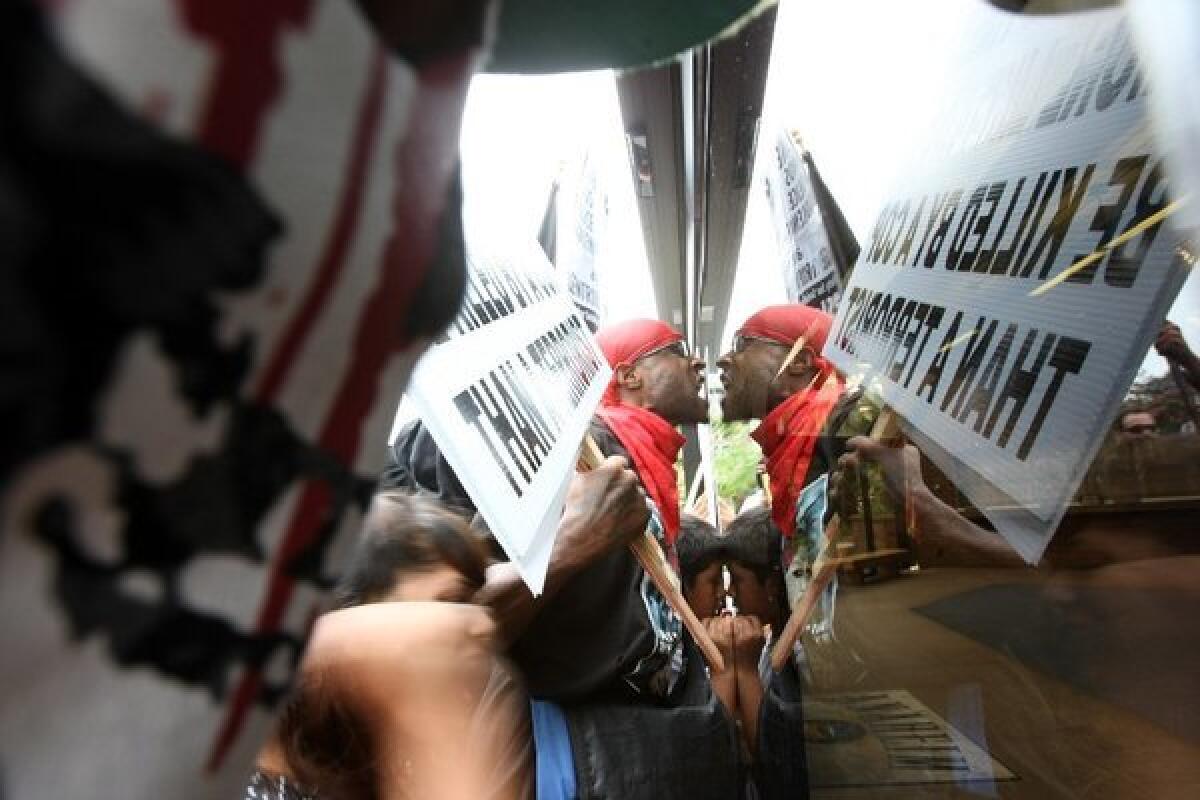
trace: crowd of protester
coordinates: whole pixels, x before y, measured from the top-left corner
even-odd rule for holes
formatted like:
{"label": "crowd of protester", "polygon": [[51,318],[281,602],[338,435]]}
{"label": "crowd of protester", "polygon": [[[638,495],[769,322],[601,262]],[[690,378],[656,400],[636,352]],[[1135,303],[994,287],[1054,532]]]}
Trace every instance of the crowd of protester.
{"label": "crowd of protester", "polygon": [[[783,669],[772,668],[770,653],[813,574],[824,525],[842,490],[842,471],[876,463],[897,508],[907,508],[929,563],[1024,567],[1024,562],[1000,537],[970,521],[927,488],[915,446],[861,436],[846,420],[861,398],[819,354],[832,319],[814,308],[788,305],[765,308],[745,322],[721,364],[726,418],[764,420],[754,435],[764,449],[773,503],[746,509],[721,531],[703,519],[681,512],[674,466],[683,440],[674,426],[705,419],[700,361],[689,354],[679,333],[657,320],[634,320],[603,328],[596,338],[615,372],[589,433],[609,458],[597,472],[577,475],[567,500],[564,526],[553,553],[546,593],[535,599],[506,564],[467,494],[419,419],[400,431],[340,593],[339,607],[318,621],[304,669],[274,740],[264,749],[247,797],[368,796],[397,774],[396,753],[410,753],[396,785],[409,792],[420,786],[470,786],[477,796],[559,798],[590,797],[803,797],[808,793],[802,699],[807,682],[805,643],[797,642]],[[723,669],[707,666],[672,610],[624,546],[648,524],[676,568],[686,600],[723,656]],[[825,607],[806,627],[808,647],[830,635],[836,591],[823,589]],[[815,515],[800,490],[826,479],[835,494]],[[426,627],[440,631],[415,657],[410,635]],[[473,758],[462,764],[459,744],[468,741]],[[1120,423],[1125,431],[1138,417],[1128,412]]]}
{"label": "crowd of protester", "polygon": [[[798,556],[775,522],[788,518],[765,508],[745,512],[723,534],[681,511],[674,465],[684,440],[674,426],[702,421],[708,416],[700,360],[690,355],[679,332],[655,320],[634,320],[603,328],[596,338],[614,373],[589,433],[609,459],[598,469],[576,477],[568,495],[543,594],[534,598],[491,541],[474,505],[418,419],[400,432],[339,595],[342,608],[319,619],[300,678],[273,741],[263,752],[248,796],[351,796],[392,781],[409,792],[443,774],[456,757],[447,743],[479,736],[474,768],[454,771],[456,782],[480,781],[496,796],[579,797],[794,797],[806,794],[800,659],[773,671],[767,657],[791,607],[783,574],[811,557],[807,541]],[[747,392],[775,406],[817,393],[819,407],[795,421],[793,402],[777,441],[786,446],[801,435],[812,441],[773,468],[777,487],[795,502],[788,470],[806,480],[812,469],[828,471],[837,453],[836,437],[819,435],[838,396],[814,389],[813,364],[831,317],[800,305],[768,308],[747,323],[757,345],[739,345],[725,369]],[[680,575],[687,599],[720,651],[724,665],[707,665],[671,608],[625,545],[648,526]],[[744,355],[765,343],[802,361],[781,393],[739,368]],[[453,623],[444,637],[466,641],[454,664],[439,664],[437,646],[414,660],[413,620],[424,614]],[[375,641],[394,616],[398,635],[387,643]],[[460,703],[447,702],[438,694],[457,681]],[[395,765],[396,753],[424,754]],[[827,364],[814,374],[827,381]],[[806,334],[810,344],[792,348]]]}

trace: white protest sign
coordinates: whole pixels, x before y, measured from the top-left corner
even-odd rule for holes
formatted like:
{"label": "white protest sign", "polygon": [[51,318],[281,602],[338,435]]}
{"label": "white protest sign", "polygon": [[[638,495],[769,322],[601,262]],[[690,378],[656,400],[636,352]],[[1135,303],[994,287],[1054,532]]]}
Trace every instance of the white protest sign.
{"label": "white protest sign", "polygon": [[946,93],[946,112],[935,123],[930,148],[886,201],[846,290],[824,353],[850,376],[863,376],[903,418],[914,439],[1028,561],[1038,561],[1108,429],[1115,412],[1185,276],[1177,252],[1181,237],[1165,222],[1172,210],[1165,173],[1147,122],[1147,87],[1119,10],[1057,18],[1018,18],[988,9],[970,63],[963,65],[963,87]]}
{"label": "white protest sign", "polygon": [[763,173],[765,188],[775,230],[781,268],[788,300],[832,312],[837,306],[842,288],[835,259],[808,167],[796,145],[786,131],[780,128]]}
{"label": "white protest sign", "polygon": [[541,592],[564,499],[586,429],[612,372],[570,300],[560,289],[543,252],[532,239],[528,243],[469,248],[468,286],[462,309],[442,342],[435,345],[422,359],[408,391],[415,408],[492,531],[535,595]]}
{"label": "white protest sign", "polygon": [[603,318],[601,306],[597,270],[601,247],[608,229],[608,195],[599,179],[596,156],[590,151],[584,158],[580,169],[574,180],[565,181],[557,199],[559,222],[558,229],[563,232],[558,238],[557,266],[565,271],[568,292],[584,320],[592,331],[597,330]]}

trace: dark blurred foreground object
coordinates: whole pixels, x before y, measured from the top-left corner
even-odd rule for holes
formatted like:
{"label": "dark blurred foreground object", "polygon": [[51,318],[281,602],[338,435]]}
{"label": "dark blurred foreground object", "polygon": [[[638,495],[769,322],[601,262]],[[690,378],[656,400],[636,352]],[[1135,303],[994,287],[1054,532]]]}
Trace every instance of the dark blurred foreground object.
{"label": "dark blurred foreground object", "polygon": [[1119,0],[985,0],[993,6],[1001,10],[1033,15],[1044,14],[1058,14],[1112,7],[1118,5]]}
{"label": "dark blurred foreground object", "polygon": [[506,0],[491,12],[487,0],[467,0],[422,4],[399,3],[388,0],[355,0],[387,46],[418,67],[476,41],[486,28],[488,13],[497,13],[496,34],[485,69],[497,73],[543,74],[588,70],[634,68],[665,61],[690,48],[732,30],[760,3],[755,0],[672,0],[668,2],[639,0],[578,1],[546,0]]}
{"label": "dark blurred foreground object", "polygon": [[501,6],[497,39],[486,67],[489,72],[516,73],[544,73],[611,68],[631,68],[662,61],[733,28],[759,3],[752,0],[692,0],[688,2],[668,2],[640,0],[609,0],[605,2],[564,2],[560,0],[506,0]]}

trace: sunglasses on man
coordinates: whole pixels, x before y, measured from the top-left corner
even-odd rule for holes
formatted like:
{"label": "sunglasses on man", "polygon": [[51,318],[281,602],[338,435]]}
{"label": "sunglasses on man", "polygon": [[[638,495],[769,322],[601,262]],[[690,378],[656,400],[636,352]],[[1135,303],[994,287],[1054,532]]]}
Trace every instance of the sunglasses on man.
{"label": "sunglasses on man", "polygon": [[669,353],[685,359],[691,359],[691,349],[685,340],[680,340],[656,349],[646,354],[642,359],[661,353]]}
{"label": "sunglasses on man", "polygon": [[773,340],[760,337],[742,334],[736,334],[733,339],[733,353],[742,353],[749,347],[752,342],[757,341],[778,346],[786,346],[781,343]]}

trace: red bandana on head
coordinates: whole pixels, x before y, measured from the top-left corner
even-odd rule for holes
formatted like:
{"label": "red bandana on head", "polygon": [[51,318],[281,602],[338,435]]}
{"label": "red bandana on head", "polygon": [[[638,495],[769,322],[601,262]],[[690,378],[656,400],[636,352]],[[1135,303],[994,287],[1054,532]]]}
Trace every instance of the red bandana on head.
{"label": "red bandana on head", "polygon": [[612,431],[634,461],[633,465],[647,493],[659,510],[668,544],[672,544],[678,534],[680,522],[678,489],[674,463],[685,440],[668,421],[652,411],[620,402],[616,374],[619,367],[630,366],[639,359],[684,338],[676,331],[661,321],[644,319],[624,322],[605,327],[596,333],[596,340],[615,373],[596,413]]}
{"label": "red bandana on head", "polygon": [[670,326],[658,320],[646,319],[635,319],[606,326],[595,334],[595,340],[615,373],[602,400],[602,405],[609,406],[619,403],[616,373],[619,367],[626,367],[657,350],[683,340],[683,336]]}
{"label": "red bandana on head", "polygon": [[[761,447],[766,458],[772,497],[772,518],[783,534],[790,538],[795,533],[795,503],[803,487],[815,445],[827,418],[843,391],[843,382],[829,362],[818,355],[814,361],[818,372],[810,386],[795,393],[768,414],[751,436]],[[739,330],[739,334],[773,341],[791,347],[800,339],[804,339],[804,346],[819,354],[823,348],[832,324],[832,317],[825,312],[803,305],[790,304],[767,307],[749,318]]]}

